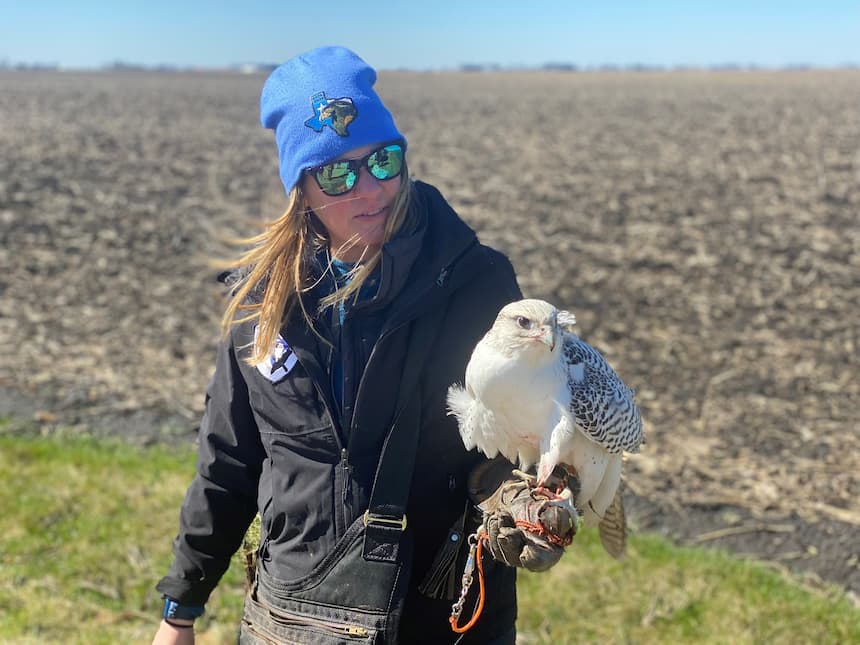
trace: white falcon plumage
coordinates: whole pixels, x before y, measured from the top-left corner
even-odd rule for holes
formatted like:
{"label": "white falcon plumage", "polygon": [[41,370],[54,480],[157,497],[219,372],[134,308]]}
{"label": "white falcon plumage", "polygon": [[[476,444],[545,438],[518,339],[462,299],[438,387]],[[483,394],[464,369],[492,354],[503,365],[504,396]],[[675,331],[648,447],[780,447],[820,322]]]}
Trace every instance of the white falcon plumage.
{"label": "white falcon plumage", "polygon": [[557,464],[572,466],[579,480],[580,490],[573,501],[588,525],[596,525],[609,518],[623,534],[623,511],[620,505],[620,484],[624,451],[637,452],[643,440],[642,420],[631,389],[625,385],[599,352],[576,336],[570,329],[575,322],[574,316],[542,300],[528,299],[512,303],[502,308],[492,327],[476,346],[466,369],[465,388],[455,384],[449,388],[447,400],[450,413],[456,416],[461,436],[467,449],[477,448],[491,459],[499,453],[524,469],[538,463],[538,484],[543,483]]}

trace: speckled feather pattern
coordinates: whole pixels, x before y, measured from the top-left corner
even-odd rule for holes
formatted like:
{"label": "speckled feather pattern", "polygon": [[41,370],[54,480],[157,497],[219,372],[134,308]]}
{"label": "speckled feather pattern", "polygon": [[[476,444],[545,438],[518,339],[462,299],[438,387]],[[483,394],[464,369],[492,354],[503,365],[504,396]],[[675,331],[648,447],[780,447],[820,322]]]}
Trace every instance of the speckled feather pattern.
{"label": "speckled feather pattern", "polygon": [[634,401],[634,392],[620,378],[599,352],[574,334],[566,331],[563,340],[564,361],[568,366],[568,383],[571,394],[571,409],[578,425],[588,436],[606,449],[609,453],[616,454],[623,451],[638,452],[643,436],[641,413]]}

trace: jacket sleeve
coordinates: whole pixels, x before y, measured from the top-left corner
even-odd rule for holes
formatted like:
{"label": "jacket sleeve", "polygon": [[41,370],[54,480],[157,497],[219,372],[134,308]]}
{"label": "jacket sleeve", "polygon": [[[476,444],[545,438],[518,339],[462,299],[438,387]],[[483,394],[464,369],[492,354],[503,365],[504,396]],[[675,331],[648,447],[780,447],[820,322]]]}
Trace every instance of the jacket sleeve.
{"label": "jacket sleeve", "polygon": [[239,547],[245,532],[257,511],[257,489],[265,453],[250,406],[247,383],[242,375],[232,337],[219,346],[214,375],[207,389],[204,414],[199,432],[197,472],[187,491],[181,508],[179,533],[174,542],[174,560],[168,574],[156,586],[157,590],[183,604],[203,605],[229,565],[231,557]]}

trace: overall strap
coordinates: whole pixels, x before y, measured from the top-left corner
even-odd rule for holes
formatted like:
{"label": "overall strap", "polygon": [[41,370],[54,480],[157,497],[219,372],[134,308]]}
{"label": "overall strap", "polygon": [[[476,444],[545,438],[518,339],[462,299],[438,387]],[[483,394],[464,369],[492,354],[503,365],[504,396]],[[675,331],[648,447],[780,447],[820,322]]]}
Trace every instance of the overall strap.
{"label": "overall strap", "polygon": [[367,511],[364,515],[365,531],[363,550],[363,559],[384,562],[397,562],[400,536],[406,528],[407,522],[405,511],[408,499],[418,442],[421,399],[417,391],[417,386],[445,313],[444,303],[435,309],[413,322],[406,354],[406,362],[401,378],[393,423],[383,445]]}

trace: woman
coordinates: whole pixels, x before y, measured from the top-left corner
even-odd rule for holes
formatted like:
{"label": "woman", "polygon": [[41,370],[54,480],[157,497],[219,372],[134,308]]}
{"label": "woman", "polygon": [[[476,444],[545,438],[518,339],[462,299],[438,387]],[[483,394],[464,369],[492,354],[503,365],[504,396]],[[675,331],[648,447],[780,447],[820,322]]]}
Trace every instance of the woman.
{"label": "woman", "polygon": [[[432,186],[408,179],[405,140],[373,88],[376,72],[348,49],[329,47],[310,51],[283,64],[267,80],[261,96],[261,123],[274,130],[289,207],[235,264],[221,344],[200,430],[198,473],[185,496],[171,571],[156,587],[165,596],[165,613],[154,643],[193,643],[193,625],[257,512],[262,519],[256,574],[247,598],[239,642],[363,642],[442,643],[457,640],[448,623],[454,581],[462,571],[467,501],[467,478],[481,458],[464,450],[453,419],[445,414],[447,386],[462,379],[469,354],[503,305],[521,296],[507,258],[483,245]],[[462,642],[514,643],[515,570],[490,559],[485,566],[487,594],[484,615]]]}

